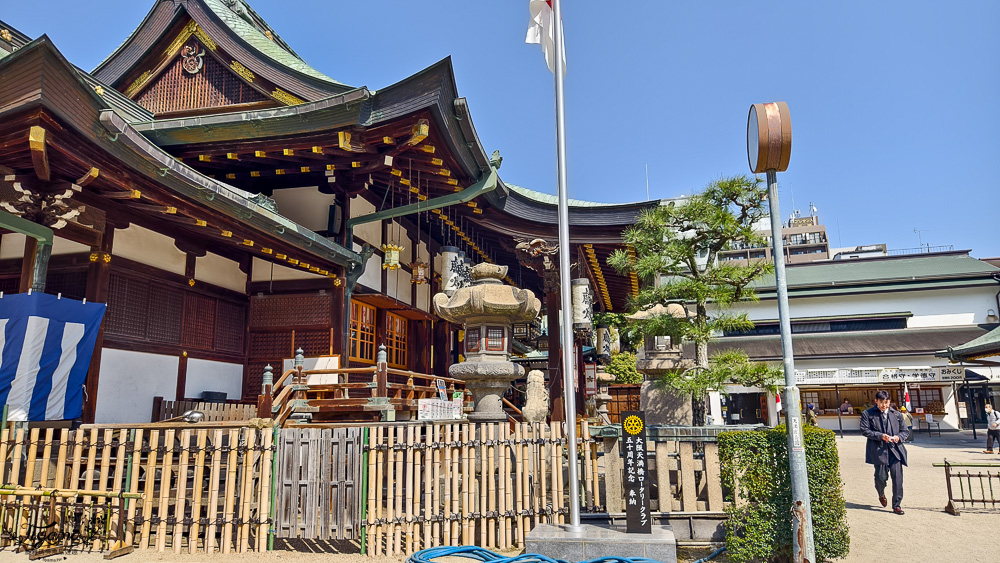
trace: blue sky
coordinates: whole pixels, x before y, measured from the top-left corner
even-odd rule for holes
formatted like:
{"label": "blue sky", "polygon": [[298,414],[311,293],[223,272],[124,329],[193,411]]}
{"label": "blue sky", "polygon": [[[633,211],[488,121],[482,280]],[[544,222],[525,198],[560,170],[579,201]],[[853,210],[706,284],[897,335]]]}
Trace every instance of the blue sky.
{"label": "blue sky", "polygon": [[[646,200],[646,166],[650,198],[689,195],[720,176],[748,173],[745,144],[746,115],[750,103],[783,100],[789,103],[793,126],[793,148],[789,171],[779,175],[782,215],[816,206],[834,247],[886,242],[891,249],[916,248],[919,242],[972,250],[973,257],[1000,257],[1000,103],[1000,2],[858,1],[827,2],[663,1],[606,2],[564,1],[568,70],[566,78],[569,197],[608,202]],[[333,0],[250,0],[251,4],[310,65],[347,84],[379,89],[451,55],[461,96],[467,96],[479,134],[488,152],[498,148],[505,158],[501,175],[508,182],[554,194],[556,190],[553,82],[538,46],[523,44],[528,21],[527,0],[449,2],[404,0],[337,1]],[[32,36],[47,32],[71,61],[89,70],[113,50],[144,17],[153,0],[106,0],[99,2],[36,0],[5,3],[0,18]]]}

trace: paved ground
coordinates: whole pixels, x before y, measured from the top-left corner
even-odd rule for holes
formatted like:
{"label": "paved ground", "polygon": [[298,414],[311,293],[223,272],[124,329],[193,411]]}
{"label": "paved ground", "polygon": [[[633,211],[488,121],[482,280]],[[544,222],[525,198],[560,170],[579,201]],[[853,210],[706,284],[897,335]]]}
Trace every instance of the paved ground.
{"label": "paved ground", "polygon": [[[985,462],[1000,464],[1000,454],[987,455],[980,452],[985,449],[985,435],[979,432],[979,440],[973,441],[971,432],[944,432],[941,437],[917,436],[917,442],[907,445],[909,465],[904,471],[903,516],[898,516],[880,505],[873,485],[873,467],[864,463],[865,439],[859,435],[848,435],[838,442],[851,537],[851,552],[847,562],[869,562],[912,558],[927,562],[946,561],[958,563],[996,560],[1000,555],[1000,511],[988,512],[980,510],[964,510],[960,516],[953,516],[943,511],[947,498],[944,470],[930,465],[945,460],[970,463]],[[1000,500],[1000,489],[995,492]]]}

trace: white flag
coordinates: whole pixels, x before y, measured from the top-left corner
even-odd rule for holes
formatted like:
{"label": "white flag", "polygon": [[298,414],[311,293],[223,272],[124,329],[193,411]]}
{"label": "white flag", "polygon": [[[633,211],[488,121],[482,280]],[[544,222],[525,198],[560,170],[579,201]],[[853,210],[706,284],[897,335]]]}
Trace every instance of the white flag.
{"label": "white flag", "polygon": [[[555,17],[551,4],[551,0],[529,0],[529,12],[532,19],[526,36],[525,43],[541,45],[546,62],[550,72],[555,72]],[[560,40],[563,56],[563,70],[565,75],[566,64],[565,57],[565,43],[560,32]]]}

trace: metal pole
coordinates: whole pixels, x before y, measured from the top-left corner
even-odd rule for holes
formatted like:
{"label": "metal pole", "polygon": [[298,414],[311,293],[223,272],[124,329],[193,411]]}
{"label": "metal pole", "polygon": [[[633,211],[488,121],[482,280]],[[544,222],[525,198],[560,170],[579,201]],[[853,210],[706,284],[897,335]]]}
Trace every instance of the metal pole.
{"label": "metal pole", "polygon": [[[770,214],[782,350],[785,377],[786,423],[793,506],[793,561],[816,561],[815,556],[808,479],[803,436],[799,390],[796,386],[783,248],[776,171],[767,170],[767,177]],[[798,530],[804,528],[805,545],[799,545]]]}
{"label": "metal pole", "polygon": [[573,344],[572,300],[570,280],[570,250],[566,158],[563,73],[564,73],[561,4],[560,0],[552,0],[554,19],[556,119],[557,149],[559,269],[561,302],[561,339],[565,418],[568,447],[570,523],[567,527],[570,531],[583,531],[580,521],[576,433],[575,376],[573,372]]}
{"label": "metal pole", "polygon": [[[965,400],[967,411],[967,418],[971,427],[973,435],[973,439],[977,440],[976,425],[974,419],[975,412],[973,411],[974,404],[972,400],[972,391],[967,378],[967,372],[963,371],[964,385],[966,393],[966,400]],[[930,434],[929,425],[928,427],[928,434]]]}
{"label": "metal pole", "polygon": [[835,385],[835,388],[837,405],[838,421],[840,437],[844,438],[843,428],[842,421],[842,408],[840,398],[839,389],[839,385]]}

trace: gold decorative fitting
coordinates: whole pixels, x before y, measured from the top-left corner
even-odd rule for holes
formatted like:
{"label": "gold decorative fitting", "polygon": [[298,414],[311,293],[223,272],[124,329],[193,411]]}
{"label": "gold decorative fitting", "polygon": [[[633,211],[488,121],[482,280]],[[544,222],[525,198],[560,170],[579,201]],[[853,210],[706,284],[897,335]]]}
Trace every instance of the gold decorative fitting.
{"label": "gold decorative fitting", "polygon": [[266,152],[264,151],[258,150],[254,152],[255,157],[261,158],[265,158],[266,156]]}
{"label": "gold decorative fitting", "polygon": [[261,250],[262,253],[267,254],[272,254],[273,250],[270,248],[262,247]]}
{"label": "gold decorative fitting", "polygon": [[310,269],[310,264],[306,263],[299,263],[299,266],[305,269]]}
{"label": "gold decorative fitting", "polygon": [[91,253],[89,256],[89,261],[92,262],[96,263],[97,262],[99,258],[98,253]]}
{"label": "gold decorative fitting", "polygon": [[236,179],[236,174],[234,173],[227,173],[226,178],[232,180]]}
{"label": "gold decorative fitting", "polygon": [[279,260],[285,260],[287,259],[287,255],[279,253],[278,253],[274,256]]}
{"label": "gold decorative fitting", "polygon": [[417,187],[413,186],[411,186],[409,190],[412,193],[419,194],[419,190]]}
{"label": "gold decorative fitting", "polygon": [[458,184],[458,180],[453,178],[451,178],[447,180],[447,183],[450,185],[457,186]]}
{"label": "gold decorative fitting", "polygon": [[293,258],[289,258],[288,257],[287,262],[293,265],[297,264],[299,263],[298,259]]}
{"label": "gold decorative fitting", "polygon": [[440,166],[443,164],[443,160],[439,158],[432,158],[431,160],[431,164],[435,166]]}
{"label": "gold decorative fitting", "polygon": [[425,201],[427,200],[427,196],[423,194],[418,194],[417,198],[418,198],[419,201]]}
{"label": "gold decorative fitting", "polygon": [[215,43],[198,25],[195,21],[190,21],[178,36],[163,53],[168,56],[173,56],[192,35],[196,36],[210,50],[214,51],[218,48]]}
{"label": "gold decorative fitting", "polygon": [[196,220],[196,226],[203,227],[207,226],[207,222],[204,220]]}
{"label": "gold decorative fitting", "polygon": [[308,269],[312,272],[318,273],[319,271],[320,273],[320,268],[316,266],[313,266]]}
{"label": "gold decorative fitting", "polygon": [[188,280],[188,285],[192,287],[196,284],[195,280],[193,278]]}
{"label": "gold decorative fitting", "polygon": [[240,63],[236,61],[232,61],[230,67],[232,70],[249,82],[253,82],[255,76],[253,72],[248,69]]}
{"label": "gold decorative fitting", "polygon": [[412,184],[411,183],[408,179],[402,178],[400,180],[400,184],[405,186],[409,186]]}
{"label": "gold decorative fitting", "polygon": [[333,283],[335,287],[338,287],[342,285],[342,280],[338,277],[337,276],[333,276]]}
{"label": "gold decorative fitting", "polygon": [[313,146],[311,149],[312,153],[317,154],[324,154],[324,150],[322,146]]}
{"label": "gold decorative fitting", "polygon": [[141,194],[140,190],[133,189],[130,193],[130,198],[133,199],[139,199],[141,198]]}
{"label": "gold decorative fitting", "polygon": [[443,168],[437,171],[438,176],[439,175],[446,176],[450,176],[451,174],[450,170]]}
{"label": "gold decorative fitting", "polygon": [[168,206],[164,208],[164,213],[169,214],[176,214],[177,212],[177,208],[173,206]]}
{"label": "gold decorative fitting", "polygon": [[395,139],[392,137],[388,136],[384,136],[382,140],[384,144],[393,145],[395,144]]}
{"label": "gold decorative fitting", "polygon": [[276,175],[283,175],[285,174],[285,170],[283,169],[276,169],[275,172]]}
{"label": "gold decorative fitting", "polygon": [[393,176],[401,177],[402,173],[402,171],[397,169],[391,169],[391,171],[390,171]]}
{"label": "gold decorative fitting", "polygon": [[251,171],[250,173],[251,177],[260,177],[260,172],[258,171]]}
{"label": "gold decorative fitting", "polygon": [[360,168],[362,165],[362,163],[357,161],[352,161],[351,166],[352,164],[352,168]]}
{"label": "gold decorative fitting", "polygon": [[130,97],[136,93],[146,82],[150,78],[152,74],[151,70],[147,70],[137,77],[133,82],[125,91],[125,95]]}
{"label": "gold decorative fitting", "polygon": [[296,105],[304,103],[304,101],[297,97],[284,91],[277,87],[271,94],[274,99],[287,105]]}
{"label": "gold decorative fitting", "polygon": [[226,230],[222,230],[220,234],[221,234],[221,236],[229,238],[233,235],[232,231]]}
{"label": "gold decorative fitting", "polygon": [[211,160],[211,155],[199,155],[199,161],[204,162],[210,162]]}
{"label": "gold decorative fitting", "polygon": [[11,32],[7,29],[4,29],[0,30],[0,37],[2,37],[5,41],[10,42],[12,41],[12,36]]}
{"label": "gold decorative fitting", "polygon": [[424,145],[420,147],[419,148],[419,149],[426,153],[432,154],[435,153],[435,147],[431,145]]}
{"label": "gold decorative fitting", "polygon": [[294,156],[294,149],[283,149],[283,155],[286,156]]}
{"label": "gold decorative fitting", "polygon": [[103,96],[104,94],[104,90],[102,86],[98,85],[97,84],[94,88],[94,89],[98,96]]}
{"label": "gold decorative fitting", "polygon": [[253,241],[249,239],[244,239],[242,243],[244,245],[250,247],[254,246],[254,241]]}
{"label": "gold decorative fitting", "polygon": [[274,37],[272,32],[270,30],[266,30],[264,34],[269,40],[274,41]]}
{"label": "gold decorative fitting", "polygon": [[303,173],[309,173],[310,171],[310,167],[306,166],[304,166],[300,168],[300,171]]}
{"label": "gold decorative fitting", "polygon": [[330,164],[326,165],[326,170],[330,171],[334,171],[335,169],[335,165],[333,164]]}

